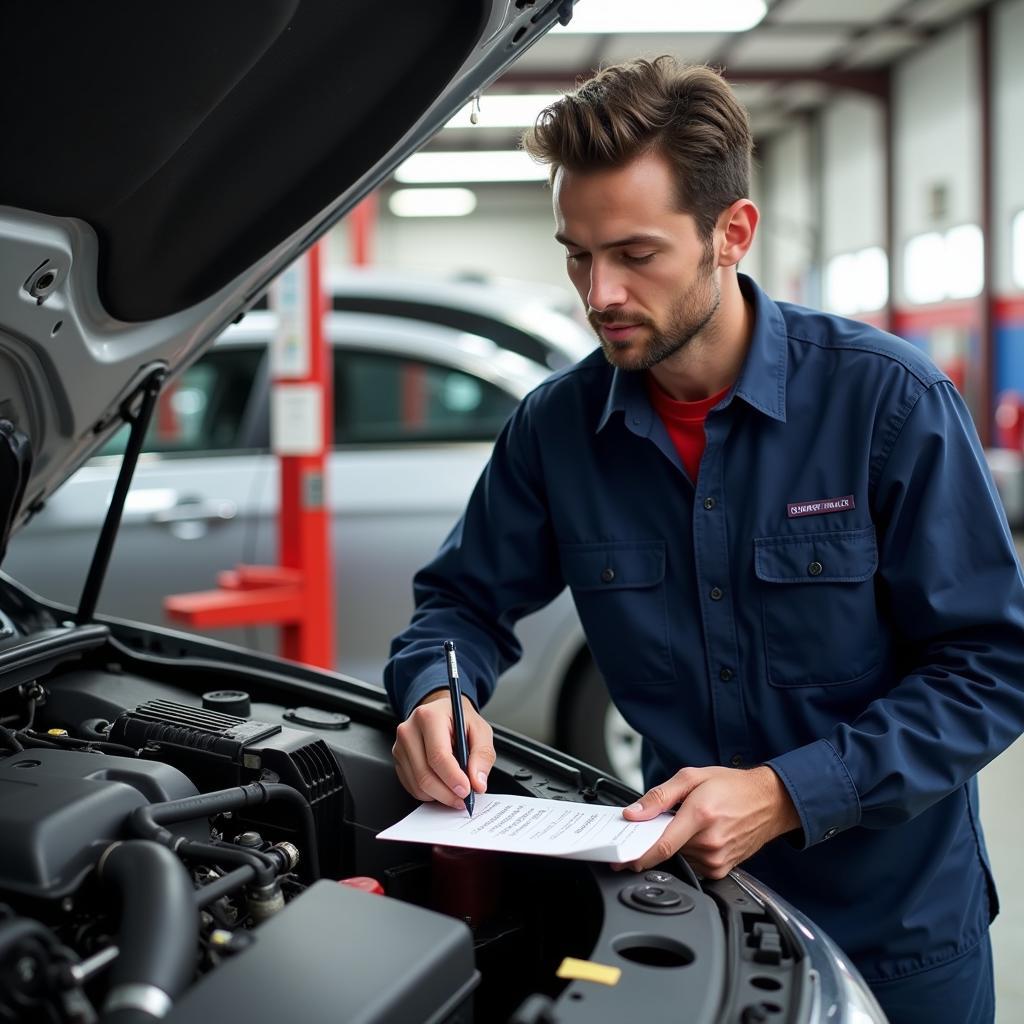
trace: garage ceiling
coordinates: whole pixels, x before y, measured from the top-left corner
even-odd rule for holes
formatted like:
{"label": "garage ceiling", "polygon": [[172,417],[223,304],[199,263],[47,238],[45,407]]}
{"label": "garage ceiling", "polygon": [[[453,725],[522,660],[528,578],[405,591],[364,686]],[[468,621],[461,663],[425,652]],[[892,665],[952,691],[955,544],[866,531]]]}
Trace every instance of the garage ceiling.
{"label": "garage ceiling", "polygon": [[[722,67],[750,112],[755,135],[760,142],[790,122],[793,115],[819,107],[840,88],[884,89],[884,68],[922,46],[952,23],[989,4],[987,0],[768,0],[766,17],[754,27],[741,33],[583,34],[556,28],[524,55],[511,70],[491,88],[490,93],[556,92],[572,87],[578,78],[587,76],[597,67],[635,57],[671,53],[689,62],[705,62]],[[437,136],[429,148],[454,150],[515,148],[520,130],[487,127],[487,97],[485,93],[480,124],[474,128],[448,129]],[[648,0],[627,0],[633,10]],[[589,0],[578,0],[581,12]]]}

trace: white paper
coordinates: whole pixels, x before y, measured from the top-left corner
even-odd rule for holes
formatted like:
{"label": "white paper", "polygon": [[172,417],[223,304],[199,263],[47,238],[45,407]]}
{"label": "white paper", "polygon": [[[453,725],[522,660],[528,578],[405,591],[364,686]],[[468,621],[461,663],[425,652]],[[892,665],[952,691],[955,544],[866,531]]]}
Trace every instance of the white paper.
{"label": "white paper", "polygon": [[571,859],[620,863],[638,859],[656,842],[673,816],[664,813],[648,821],[634,822],[624,819],[620,807],[494,794],[477,795],[472,818],[463,808],[458,810],[436,803],[424,803],[395,825],[379,833],[376,838],[517,853],[544,855]]}
{"label": "white paper", "polygon": [[277,455],[307,456],[320,454],[324,449],[324,435],[322,393],[319,385],[311,383],[295,384],[274,384],[271,390],[271,448]]}

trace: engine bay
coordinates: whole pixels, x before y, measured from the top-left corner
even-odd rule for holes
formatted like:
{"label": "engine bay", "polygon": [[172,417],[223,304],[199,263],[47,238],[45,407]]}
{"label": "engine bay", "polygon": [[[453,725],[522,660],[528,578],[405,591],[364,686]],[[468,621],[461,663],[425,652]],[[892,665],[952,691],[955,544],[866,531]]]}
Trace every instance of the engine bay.
{"label": "engine bay", "polygon": [[[22,620],[0,655],[0,1021],[211,1021],[224,1014],[258,1023],[301,1012],[303,1021],[512,1021],[518,1024],[623,1020],[642,998],[646,1020],[800,1020],[811,994],[797,936],[735,878],[702,885],[680,858],[642,876],[593,863],[377,841],[380,832],[417,806],[395,777],[391,755],[395,722],[383,692],[372,686],[231,649],[227,661],[210,655],[218,646],[165,631],[122,625],[48,623],[38,607],[29,633]],[[497,737],[498,760],[489,782],[491,791],[623,806],[633,795],[620,782],[508,732]],[[597,982],[580,966],[597,963],[618,976]]]}

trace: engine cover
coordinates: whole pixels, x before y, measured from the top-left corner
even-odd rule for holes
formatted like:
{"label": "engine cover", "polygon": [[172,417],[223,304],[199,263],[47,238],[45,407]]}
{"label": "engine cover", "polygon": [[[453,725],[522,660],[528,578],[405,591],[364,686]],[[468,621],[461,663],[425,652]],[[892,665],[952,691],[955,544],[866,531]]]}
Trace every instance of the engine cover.
{"label": "engine cover", "polygon": [[373,895],[323,880],[290,903],[286,908],[255,930],[253,945],[203,978],[184,995],[165,1019],[166,1024],[184,1024],[230,1018],[252,1024],[272,1024],[299,1019],[306,1024],[335,1024],[342,1021],[363,1024],[407,1024],[411,1021],[463,1023],[471,1019],[469,999],[478,982],[471,931],[461,921],[380,895]]}
{"label": "engine cover", "polygon": [[[194,796],[198,791],[184,774],[167,764],[86,751],[34,748],[0,759],[0,889],[33,898],[58,899],[75,891],[106,845],[115,839],[132,838],[126,824],[133,809],[145,804]],[[209,838],[204,822],[194,838]],[[179,831],[191,834],[185,826],[178,826]]]}

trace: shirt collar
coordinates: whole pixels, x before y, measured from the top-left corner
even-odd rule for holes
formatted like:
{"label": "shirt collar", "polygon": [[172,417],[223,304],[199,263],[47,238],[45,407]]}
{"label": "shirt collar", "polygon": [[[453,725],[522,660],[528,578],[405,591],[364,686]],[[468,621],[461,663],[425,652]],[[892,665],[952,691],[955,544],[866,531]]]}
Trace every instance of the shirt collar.
{"label": "shirt collar", "polygon": [[[726,402],[737,396],[772,419],[786,422],[787,334],[785,322],[777,305],[746,274],[738,274],[739,285],[745,297],[752,302],[754,311],[754,326],[749,350],[736,384]],[[648,434],[654,413],[643,385],[642,374],[615,368],[608,394],[597,428],[599,433],[604,427],[614,412],[623,411],[628,425],[635,433]]]}

